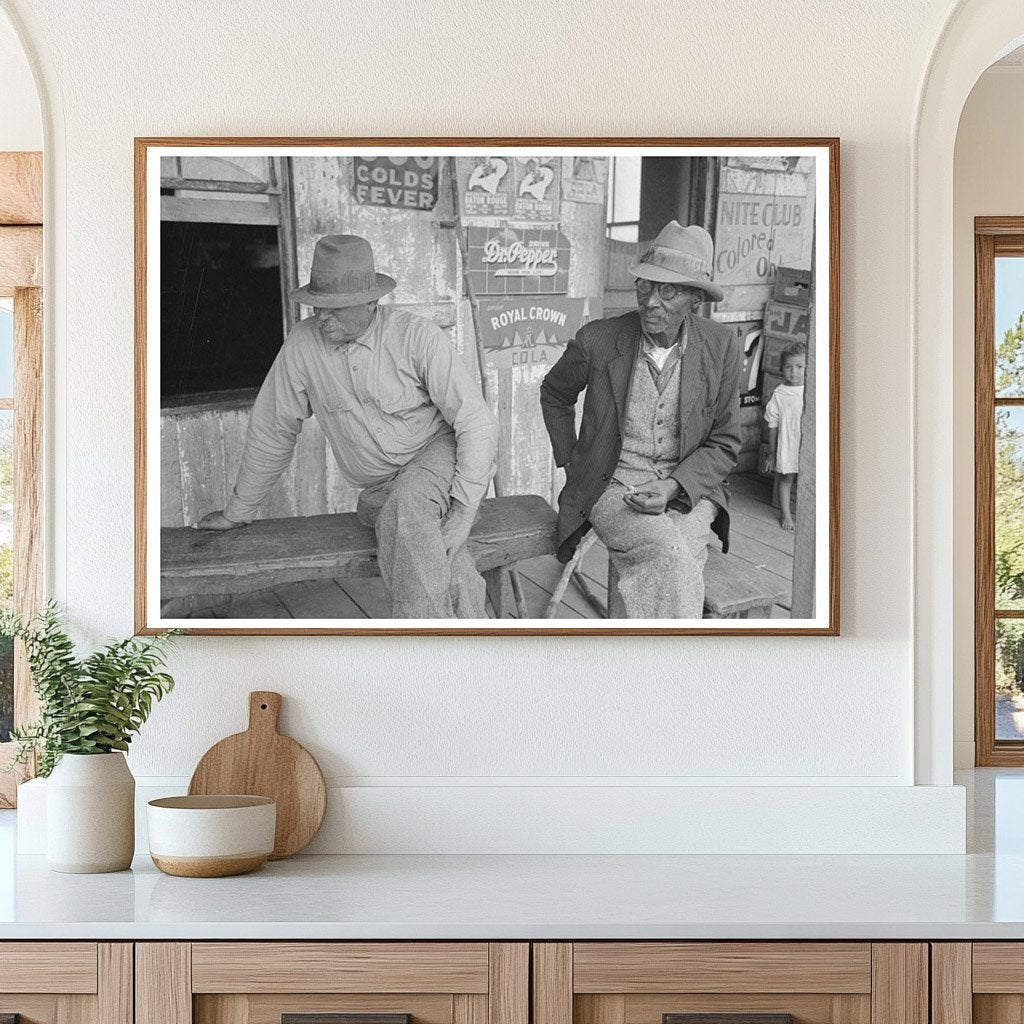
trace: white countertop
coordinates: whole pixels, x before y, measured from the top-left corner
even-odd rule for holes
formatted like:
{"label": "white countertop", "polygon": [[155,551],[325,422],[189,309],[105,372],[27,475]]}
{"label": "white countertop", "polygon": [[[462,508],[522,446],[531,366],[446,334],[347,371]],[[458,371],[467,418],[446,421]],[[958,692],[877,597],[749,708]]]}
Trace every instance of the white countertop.
{"label": "white countertop", "polygon": [[961,781],[969,787],[971,854],[958,856],[307,856],[268,864],[252,875],[226,879],[180,879],[161,874],[147,858],[138,857],[131,871],[105,875],[62,875],[49,871],[42,856],[13,857],[13,813],[0,811],[0,863],[15,867],[0,872],[0,938],[183,939],[928,939],[1024,938],[1024,773],[977,773]]}
{"label": "white countertop", "polygon": [[150,863],[138,859],[132,871],[106,875],[76,876],[51,873],[40,856],[19,860],[13,891],[0,899],[0,938],[239,939],[580,939],[597,938],[705,939],[1024,938],[1024,856],[883,856],[879,857],[452,856],[305,857],[269,864],[255,874],[229,879],[192,880],[161,875]]}

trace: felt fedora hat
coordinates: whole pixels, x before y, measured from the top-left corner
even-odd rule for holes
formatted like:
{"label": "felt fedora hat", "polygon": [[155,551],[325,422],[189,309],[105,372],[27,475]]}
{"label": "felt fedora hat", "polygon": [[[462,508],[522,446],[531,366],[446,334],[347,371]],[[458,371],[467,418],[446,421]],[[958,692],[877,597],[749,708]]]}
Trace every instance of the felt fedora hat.
{"label": "felt fedora hat", "polygon": [[320,308],[340,308],[372,302],[396,288],[396,281],[389,276],[376,272],[371,245],[363,238],[352,235],[329,235],[319,238],[315,247],[309,284],[291,291],[291,299],[297,303]]}
{"label": "felt fedora hat", "polygon": [[713,240],[705,229],[696,225],[684,227],[674,220],[666,225],[652,242],[643,249],[637,263],[629,268],[629,273],[636,277],[658,282],[676,283],[703,290],[712,301],[721,301],[724,296],[723,290],[711,281],[714,252]]}

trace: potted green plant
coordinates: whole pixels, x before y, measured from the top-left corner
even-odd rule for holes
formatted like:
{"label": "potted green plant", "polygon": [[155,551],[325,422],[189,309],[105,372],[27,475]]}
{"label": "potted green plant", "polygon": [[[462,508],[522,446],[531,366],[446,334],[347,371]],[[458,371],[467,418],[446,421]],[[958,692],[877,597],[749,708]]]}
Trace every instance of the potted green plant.
{"label": "potted green plant", "polygon": [[134,852],[134,779],[123,756],[133,737],[150,715],[153,704],[173,689],[173,678],[162,670],[175,629],[152,637],[115,641],[79,659],[56,604],[51,601],[35,619],[26,623],[11,611],[0,612],[0,635],[23,641],[40,712],[38,720],[11,733],[17,749],[12,766],[35,756],[38,776],[47,777],[47,855],[50,868],[66,872],[104,872],[129,868]]}

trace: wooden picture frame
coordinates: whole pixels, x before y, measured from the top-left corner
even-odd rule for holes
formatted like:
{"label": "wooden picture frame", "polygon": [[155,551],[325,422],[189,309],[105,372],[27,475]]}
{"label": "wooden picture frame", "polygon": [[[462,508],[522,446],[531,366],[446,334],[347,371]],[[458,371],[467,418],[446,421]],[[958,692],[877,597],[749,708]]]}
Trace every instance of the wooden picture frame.
{"label": "wooden picture frame", "polygon": [[[139,138],[135,140],[136,336],[136,630],[148,634],[173,625],[201,634],[485,635],[839,635],[839,139],[531,138],[411,138]],[[375,537],[352,516],[357,493],[330,459],[330,443],[307,421],[290,464],[264,500],[258,521],[225,539],[191,527],[230,498],[253,400],[267,366],[254,377],[265,328],[268,359],[280,348],[280,338],[312,311],[289,298],[308,279],[316,238],[340,232],[368,238],[378,267],[400,281],[393,302],[442,326],[500,423],[495,498],[483,504],[469,547],[486,582],[489,618],[392,619],[376,571]],[[538,384],[582,323],[637,309],[630,266],[669,220],[704,228],[717,239],[715,274],[725,298],[699,314],[729,327],[742,360],[738,466],[729,478],[750,516],[749,533],[729,556],[708,545],[703,618],[626,618],[615,568],[598,542],[571,572],[555,562],[557,497],[563,480],[540,424]],[[781,363],[803,344],[808,354],[795,489],[795,538],[777,537],[770,479],[756,473],[763,457],[763,404],[781,381]],[[227,330],[218,344],[216,320],[228,306],[246,325],[247,349]],[[491,257],[522,261],[501,279],[487,263]],[[276,267],[280,281],[249,289],[249,277]],[[531,300],[545,323],[515,327]],[[196,290],[219,275],[236,284]]]}

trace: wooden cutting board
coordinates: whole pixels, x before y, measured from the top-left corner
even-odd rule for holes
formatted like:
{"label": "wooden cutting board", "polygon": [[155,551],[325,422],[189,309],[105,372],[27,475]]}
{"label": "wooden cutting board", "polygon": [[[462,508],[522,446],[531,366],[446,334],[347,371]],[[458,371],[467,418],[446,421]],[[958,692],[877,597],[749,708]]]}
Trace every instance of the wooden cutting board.
{"label": "wooden cutting board", "polygon": [[320,828],[326,808],[326,789],[322,772],[312,755],[296,741],[277,732],[282,700],[280,693],[257,691],[249,694],[249,724],[247,730],[227,737],[216,744],[201,758],[192,776],[188,791],[189,795],[234,794],[258,795],[273,798],[278,807],[274,850],[271,859],[280,859],[298,852],[310,842]]}

